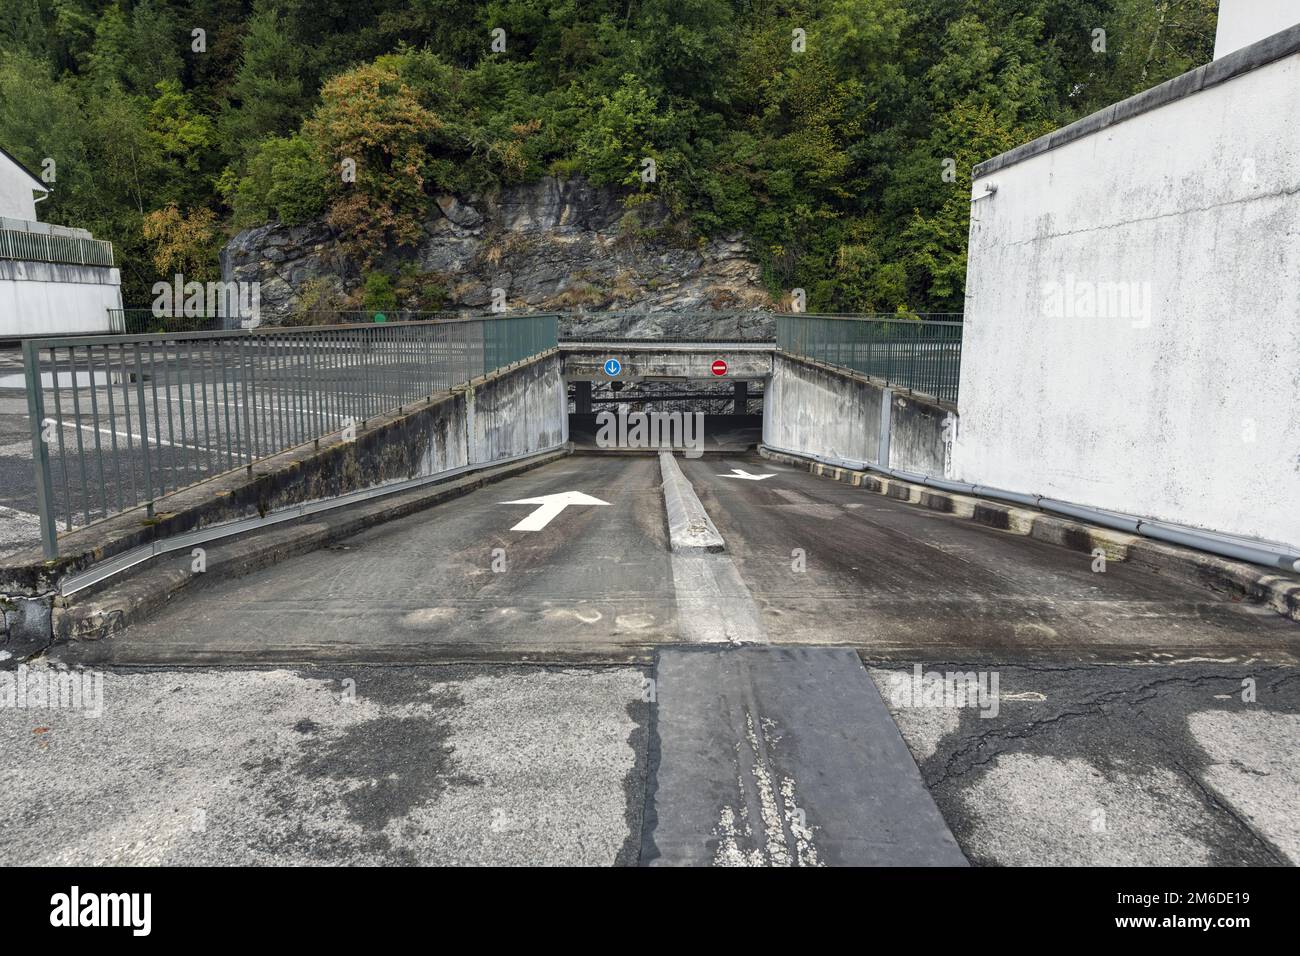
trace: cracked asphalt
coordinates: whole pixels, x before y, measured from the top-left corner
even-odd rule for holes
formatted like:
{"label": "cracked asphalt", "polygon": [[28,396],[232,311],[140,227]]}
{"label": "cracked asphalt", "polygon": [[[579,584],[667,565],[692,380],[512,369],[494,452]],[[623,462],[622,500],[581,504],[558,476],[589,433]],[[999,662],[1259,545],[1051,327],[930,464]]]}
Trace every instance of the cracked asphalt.
{"label": "cracked asphalt", "polygon": [[1203,663],[1131,665],[1004,665],[927,662],[924,672],[997,672],[1001,698],[996,716],[982,716],[979,707],[916,707],[898,683],[912,680],[913,672],[886,665],[869,668],[944,817],[972,863],[1002,865],[1297,865],[1300,859],[1300,675],[1294,667],[1232,666]]}

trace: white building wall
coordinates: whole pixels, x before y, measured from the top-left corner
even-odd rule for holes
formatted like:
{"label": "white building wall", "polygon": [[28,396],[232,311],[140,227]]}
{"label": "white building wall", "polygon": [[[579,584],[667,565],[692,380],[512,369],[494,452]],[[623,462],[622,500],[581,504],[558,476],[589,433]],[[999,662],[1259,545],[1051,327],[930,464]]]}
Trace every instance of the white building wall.
{"label": "white building wall", "polygon": [[1214,56],[1216,60],[1273,34],[1300,23],[1300,0],[1220,0]]}
{"label": "white building wall", "polygon": [[59,264],[0,260],[0,340],[32,335],[73,334],[111,331],[108,309],[122,309],[119,269]]}
{"label": "white building wall", "polygon": [[28,220],[37,220],[34,189],[38,186],[25,170],[4,154],[0,152],[0,217]]}
{"label": "white building wall", "polygon": [[[1300,55],[1291,55],[987,174],[978,171],[971,195],[980,196],[995,182],[996,194],[973,202],[961,388],[961,429],[954,455],[955,472],[963,480],[1201,527],[1300,545]],[[1149,315],[1140,295],[1124,315],[1103,315],[1085,308],[1057,311],[1046,293],[1071,284],[1076,295],[1099,283],[1135,283],[1149,294]]]}

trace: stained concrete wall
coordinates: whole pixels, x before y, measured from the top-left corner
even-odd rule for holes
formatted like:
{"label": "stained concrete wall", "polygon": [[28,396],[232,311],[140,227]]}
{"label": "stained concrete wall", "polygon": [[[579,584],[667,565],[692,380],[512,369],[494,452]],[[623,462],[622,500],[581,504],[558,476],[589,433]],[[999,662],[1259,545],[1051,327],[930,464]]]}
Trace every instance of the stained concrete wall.
{"label": "stained concrete wall", "polygon": [[878,461],[883,390],[864,379],[812,363],[806,363],[778,353],[773,360],[773,372],[764,394],[763,442],[768,446],[809,455],[855,461]]}
{"label": "stained concrete wall", "polygon": [[1294,28],[977,167],[970,239],[956,474],[961,480],[1210,529],[1300,544],[1300,305],[1300,28]]}
{"label": "stained concrete wall", "polygon": [[955,433],[955,413],[944,406],[891,391],[888,465],[892,468],[917,474],[935,477],[947,477],[950,469],[951,438]]}
{"label": "stained concrete wall", "polygon": [[929,476],[946,476],[950,457],[950,438],[955,432],[955,411],[935,400],[890,388],[866,376],[777,352],[773,359],[773,373],[764,395],[763,442],[768,447],[814,457],[875,464]]}
{"label": "stained concrete wall", "polygon": [[491,379],[466,393],[468,448],[471,464],[482,464],[553,447],[566,441],[568,416],[566,388],[559,356],[554,356]]}

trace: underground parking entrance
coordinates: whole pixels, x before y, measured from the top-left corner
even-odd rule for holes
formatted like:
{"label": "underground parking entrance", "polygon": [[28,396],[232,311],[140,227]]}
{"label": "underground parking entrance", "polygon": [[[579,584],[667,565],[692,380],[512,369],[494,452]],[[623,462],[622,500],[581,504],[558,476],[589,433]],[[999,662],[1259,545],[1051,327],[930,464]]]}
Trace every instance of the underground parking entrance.
{"label": "underground parking entrance", "polygon": [[601,343],[563,346],[570,438],[576,449],[587,451],[631,451],[673,448],[688,454],[743,452],[754,448],[762,441],[763,403],[772,367],[772,347],[766,344],[736,343],[676,345],[660,344]]}

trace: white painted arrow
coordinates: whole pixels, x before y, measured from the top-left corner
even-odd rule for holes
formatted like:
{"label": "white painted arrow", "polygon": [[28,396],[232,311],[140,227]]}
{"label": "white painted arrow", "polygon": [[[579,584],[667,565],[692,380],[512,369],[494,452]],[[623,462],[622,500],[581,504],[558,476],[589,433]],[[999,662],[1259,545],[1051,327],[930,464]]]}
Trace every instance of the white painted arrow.
{"label": "white painted arrow", "polygon": [[607,506],[609,503],[580,492],[573,491],[506,502],[501,504],[535,504],[539,506],[521,521],[509,530],[515,531],[537,531],[543,529],[554,518],[570,505],[592,505]]}
{"label": "white painted arrow", "polygon": [[776,473],[756,474],[751,474],[740,468],[732,468],[732,474],[718,474],[719,477],[737,478],[741,479],[759,481],[770,477],[774,477]]}

